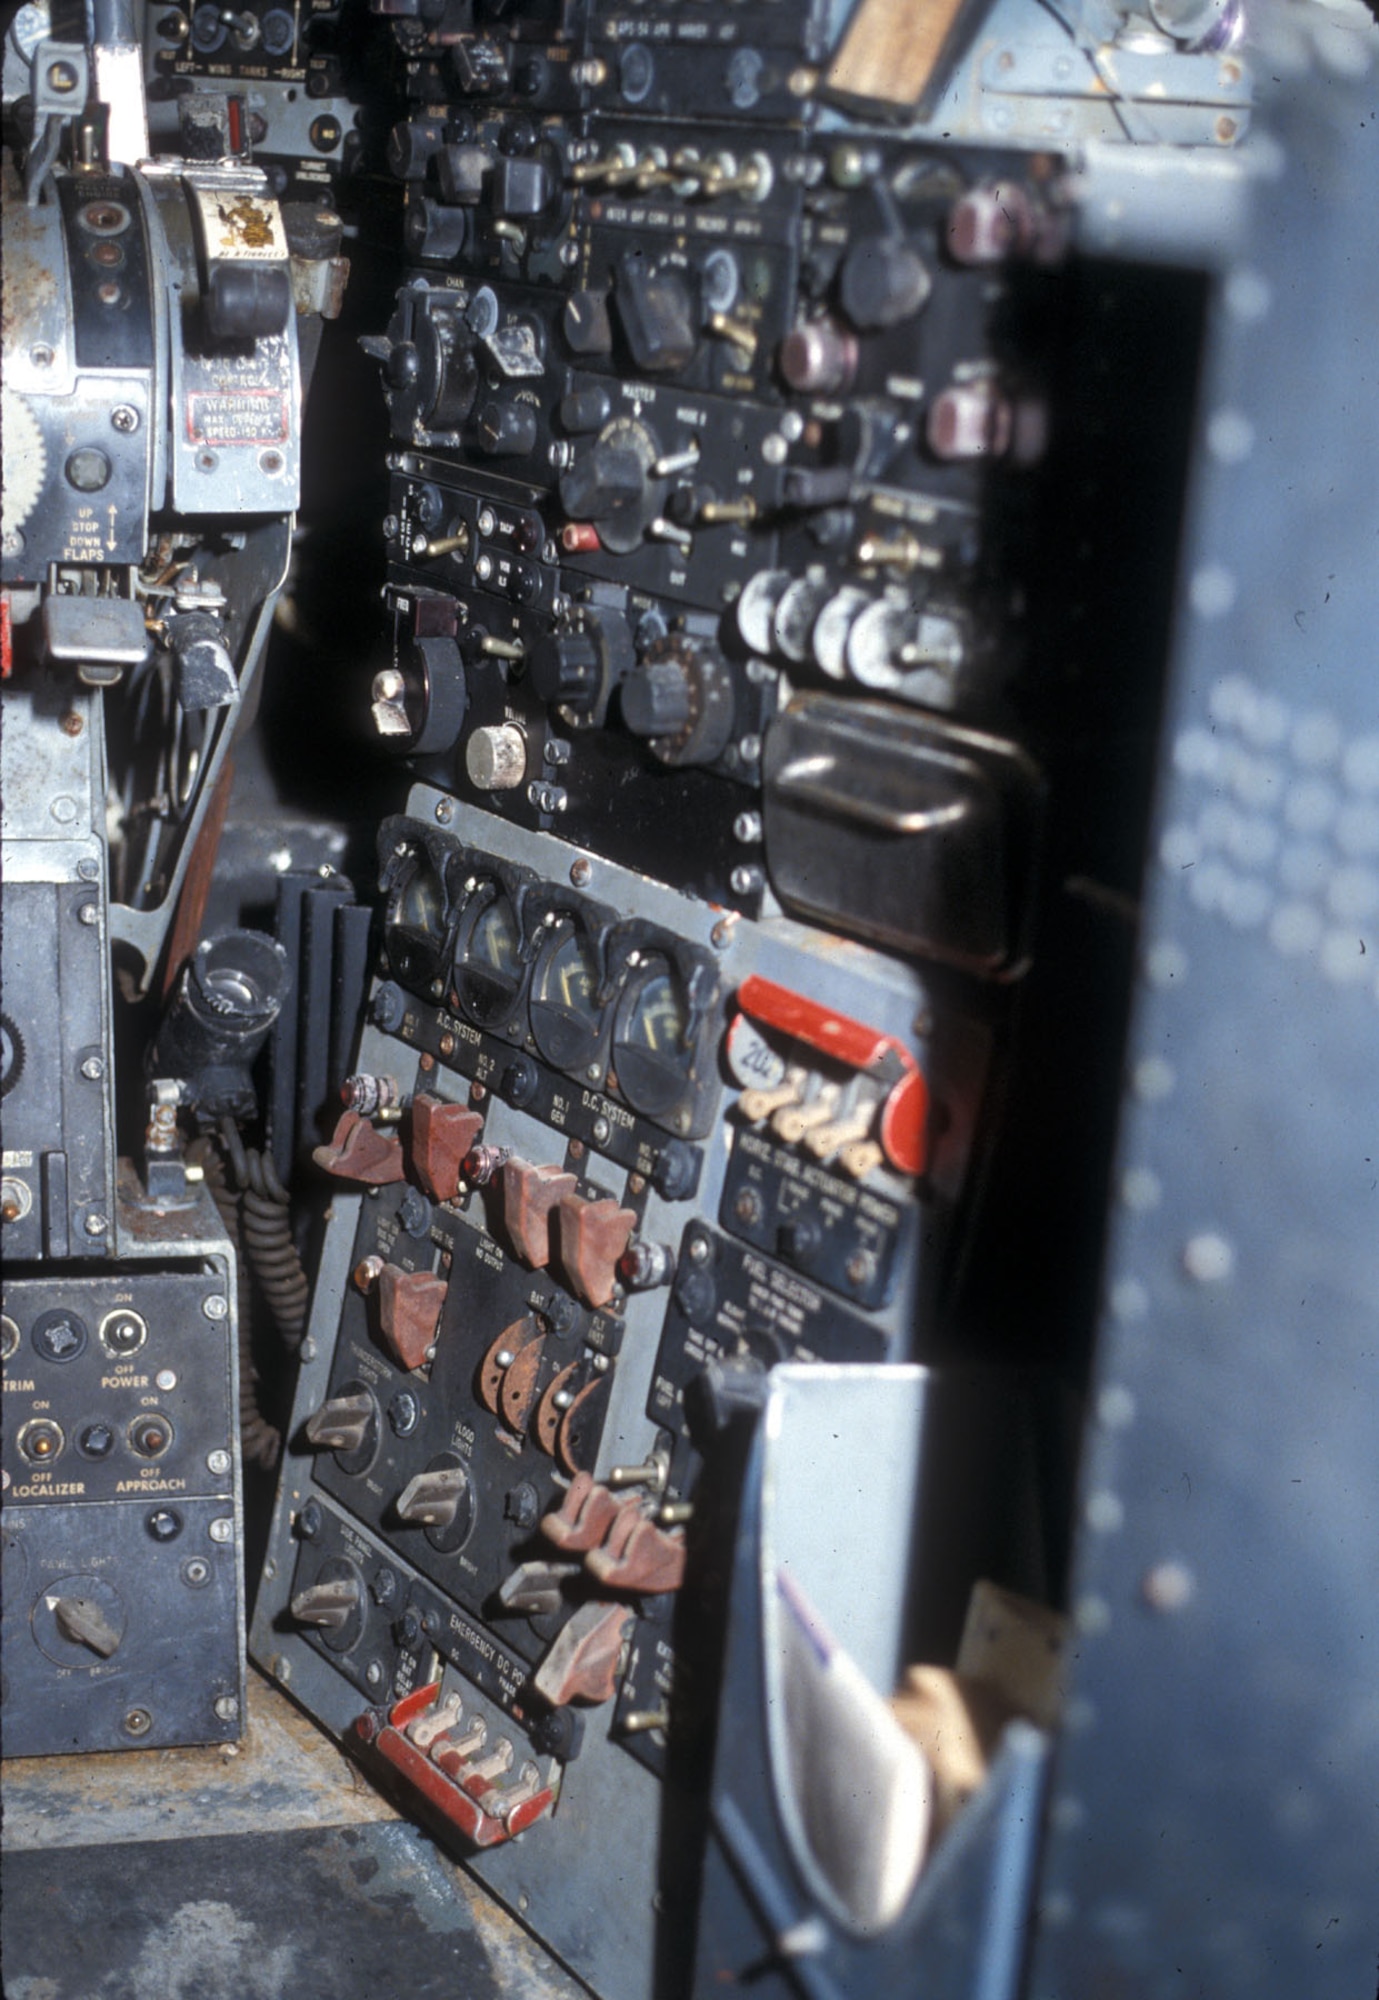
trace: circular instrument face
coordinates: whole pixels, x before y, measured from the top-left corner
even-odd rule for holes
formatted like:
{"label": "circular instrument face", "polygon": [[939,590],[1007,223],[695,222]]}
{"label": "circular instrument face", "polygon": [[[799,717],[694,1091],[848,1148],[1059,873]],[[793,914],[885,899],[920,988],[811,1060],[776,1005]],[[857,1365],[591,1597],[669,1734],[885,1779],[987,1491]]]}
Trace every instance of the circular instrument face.
{"label": "circular instrument face", "polygon": [[521,988],[523,974],[518,923],[510,899],[495,883],[477,884],[461,926],[456,955],[455,981],[459,1004],[466,1014],[480,1026],[503,1024]]}
{"label": "circular instrument face", "polygon": [[681,989],[664,959],[652,958],[625,990],[616,1019],[614,1060],[621,1091],[634,1108],[656,1118],[667,1112],[685,1092],[694,1055],[688,1037],[688,1013]]}
{"label": "circular instrument face", "polygon": [[426,987],[440,977],[447,929],[445,890],[438,874],[426,856],[419,854],[393,893],[387,916],[389,955],[395,975],[409,985]]}
{"label": "circular instrument face", "polygon": [[561,918],[539,953],[534,971],[530,1010],[533,1035],[543,1056],[560,1068],[588,1067],[597,1053],[604,1013],[598,998],[600,980],[597,954],[589,938],[571,918]]}

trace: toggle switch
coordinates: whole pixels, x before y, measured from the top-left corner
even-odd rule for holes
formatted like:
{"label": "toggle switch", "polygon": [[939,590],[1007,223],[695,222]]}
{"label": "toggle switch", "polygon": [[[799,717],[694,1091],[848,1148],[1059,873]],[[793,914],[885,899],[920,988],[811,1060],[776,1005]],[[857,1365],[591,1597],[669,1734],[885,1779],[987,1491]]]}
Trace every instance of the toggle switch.
{"label": "toggle switch", "polygon": [[335,1451],[354,1452],[364,1445],[371,1428],[377,1424],[377,1405],[369,1393],[344,1395],[327,1401],[308,1420],[305,1426],[306,1439],[315,1447]]}
{"label": "toggle switch", "polygon": [[431,1357],[448,1288],[447,1281],[433,1273],[405,1271],[391,1264],[385,1264],[377,1279],[380,1329],[390,1349],[402,1366],[413,1371]]}
{"label": "toggle switch", "polygon": [[795,1067],[787,1070],[781,1082],[771,1087],[751,1088],[744,1090],[739,1100],[739,1108],[743,1117],[750,1123],[759,1123],[776,1113],[800,1103],[807,1085],[807,1073],[803,1068]]}
{"label": "toggle switch", "polygon": [[579,1564],[536,1559],[523,1563],[505,1579],[498,1593],[498,1601],[506,1612],[529,1616],[554,1614],[564,1606],[564,1586],[580,1574]]}
{"label": "toggle switch", "polygon": [[487,1724],[482,1717],[476,1717],[461,1735],[455,1736],[445,1733],[435,1738],[430,1747],[430,1755],[433,1762],[453,1777],[463,1775],[465,1766],[483,1747],[487,1739]]}
{"label": "toggle switch", "polygon": [[574,1194],[577,1185],[576,1176],[555,1165],[538,1166],[519,1159],[509,1159],[502,1168],[503,1207],[505,1228],[519,1258],[531,1268],[544,1269],[550,1260],[551,1240],[550,1212],[565,1196]]}
{"label": "toggle switch", "polygon": [[475,1144],[483,1124],[482,1114],[423,1092],[416,1095],[412,1103],[411,1162],[419,1182],[431,1197],[441,1202],[454,1200],[458,1192],[463,1162]]}
{"label": "toggle switch", "polygon": [[584,1303],[596,1309],[609,1304],[618,1281],[618,1266],[638,1219],[634,1211],[624,1209],[612,1198],[589,1201],[570,1194],[557,1201],[555,1215],[561,1265],[572,1290]]}
{"label": "toggle switch", "polygon": [[686,1546],[682,1535],[662,1531],[649,1517],[631,1509],[615,1522],[603,1546],[586,1553],[585,1568],[603,1586],[654,1595],[677,1591],[684,1581]]}
{"label": "toggle switch", "polygon": [[573,1702],[595,1705],[611,1699],[616,1692],[624,1645],[632,1622],[630,1606],[593,1601],[579,1608],[557,1637],[535,1675],[535,1688],[554,1708]]}
{"label": "toggle switch", "polygon": [[558,1510],[543,1516],[540,1532],[557,1548],[566,1552],[583,1552],[600,1545],[620,1510],[636,1502],[620,1501],[587,1472],[579,1472],[574,1477]]}
{"label": "toggle switch", "polygon": [[838,1106],[838,1088],[824,1083],[810,1102],[780,1109],[771,1116],[772,1131],[785,1143],[795,1144],[813,1129],[833,1122]]}
{"label": "toggle switch", "polygon": [[333,1176],[374,1186],[388,1185],[405,1180],[405,1166],[400,1139],[395,1132],[381,1132],[355,1110],[346,1110],[339,1120],[329,1143],[315,1148],[312,1157],[317,1165]]}
{"label": "toggle switch", "polygon": [[845,1147],[865,1139],[871,1128],[875,1107],[874,1103],[858,1107],[835,1122],[817,1125],[805,1135],[805,1149],[818,1159],[826,1159],[838,1153]]}
{"label": "toggle switch", "polygon": [[491,1785],[493,1779],[506,1773],[512,1766],[515,1754],[511,1739],[505,1736],[499,1736],[487,1756],[468,1762],[464,1770],[456,1774],[468,1790],[476,1784]]}
{"label": "toggle switch", "polygon": [[442,1700],[417,1716],[407,1725],[406,1736],[422,1750],[428,1750],[438,1737],[446,1733],[461,1720],[463,1705],[459,1691],[453,1691]]}

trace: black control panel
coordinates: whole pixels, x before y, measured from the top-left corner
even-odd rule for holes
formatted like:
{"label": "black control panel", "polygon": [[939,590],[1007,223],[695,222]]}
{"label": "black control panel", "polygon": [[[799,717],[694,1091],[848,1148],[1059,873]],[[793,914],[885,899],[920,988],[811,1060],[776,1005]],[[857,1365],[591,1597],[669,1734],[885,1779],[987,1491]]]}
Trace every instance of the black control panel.
{"label": "black control panel", "polygon": [[0,1329],[3,1341],[4,1735],[7,1756],[236,1741],[242,1733],[242,1537],[232,1357],[232,1270],[215,1257],[177,1263],[128,1264],[98,1276],[56,1266],[36,1276],[7,1272]]}

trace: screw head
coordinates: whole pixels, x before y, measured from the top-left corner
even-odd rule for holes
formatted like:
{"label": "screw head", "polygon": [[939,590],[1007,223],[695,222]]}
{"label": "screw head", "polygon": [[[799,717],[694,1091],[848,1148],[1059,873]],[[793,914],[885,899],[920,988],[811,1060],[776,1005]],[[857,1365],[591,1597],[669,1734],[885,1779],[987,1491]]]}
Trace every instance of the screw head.
{"label": "screw head", "polygon": [[78,921],[84,925],[91,927],[98,925],[100,913],[98,904],[94,901],[81,904],[78,909]]}
{"label": "screw head", "polygon": [[207,1467],[212,1474],[220,1476],[229,1472],[231,1468],[231,1457],[229,1452],[223,1449],[217,1449],[210,1452],[207,1457]]}
{"label": "screw head", "polygon": [[448,825],[454,817],[454,806],[452,801],[448,799],[443,799],[437,802],[434,815],[437,822],[442,825]]}
{"label": "screw head", "polygon": [[229,1517],[218,1517],[209,1523],[209,1533],[212,1540],[221,1544],[229,1543],[233,1539],[234,1529],[233,1520]]}
{"label": "screw head", "polygon": [[578,888],[586,887],[592,878],[592,865],[588,858],[581,856],[572,863],[570,869],[570,878],[572,885]]}
{"label": "screw head", "polygon": [[111,410],[111,426],[122,434],[132,434],[138,430],[140,421],[139,413],[135,407],[129,404],[118,404]]}
{"label": "screw head", "polygon": [[92,1237],[99,1237],[106,1234],[109,1226],[108,1219],[104,1215],[93,1213],[86,1217],[84,1225],[85,1233]]}
{"label": "screw head", "polygon": [[228,1315],[228,1300],[221,1294],[211,1294],[204,1300],[202,1308],[204,1316],[211,1320],[222,1320]]}
{"label": "screw head", "polygon": [[147,1710],[140,1708],[133,1708],[124,1715],[122,1726],[126,1733],[133,1737],[141,1737],[147,1734],[152,1727],[152,1717]]}
{"label": "screw head", "polygon": [[218,1720],[226,1722],[231,1722],[237,1719],[239,1714],[239,1703],[237,1697],[225,1695],[216,1699],[214,1703],[214,1712]]}
{"label": "screw head", "polygon": [[98,1057],[92,1056],[85,1059],[80,1066],[80,1073],[85,1080],[98,1081],[104,1076],[104,1062]]}

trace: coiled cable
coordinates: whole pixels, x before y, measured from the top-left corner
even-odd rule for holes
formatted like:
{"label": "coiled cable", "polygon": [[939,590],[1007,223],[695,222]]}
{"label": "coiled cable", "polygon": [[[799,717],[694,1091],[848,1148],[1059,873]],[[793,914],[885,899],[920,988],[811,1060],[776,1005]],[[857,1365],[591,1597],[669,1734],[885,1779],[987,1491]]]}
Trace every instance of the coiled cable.
{"label": "coiled cable", "polygon": [[260,1377],[253,1353],[253,1324],[251,1289],[244,1247],[240,1196],[228,1183],[224,1156],[211,1142],[194,1140],[188,1155],[199,1162],[225,1231],[236,1251],[238,1311],[237,1316],[237,1340],[239,1363],[239,1423],[242,1458],[272,1472],[280,1459],[282,1439],[278,1429],[265,1415],[260,1404]]}
{"label": "coiled cable", "polygon": [[309,1285],[292,1235],[290,1197],[277,1172],[270,1155],[245,1145],[232,1120],[221,1121],[221,1138],[234,1176],[239,1185],[244,1249],[281,1338],[293,1355],[299,1350],[304,1333],[309,1296]]}

